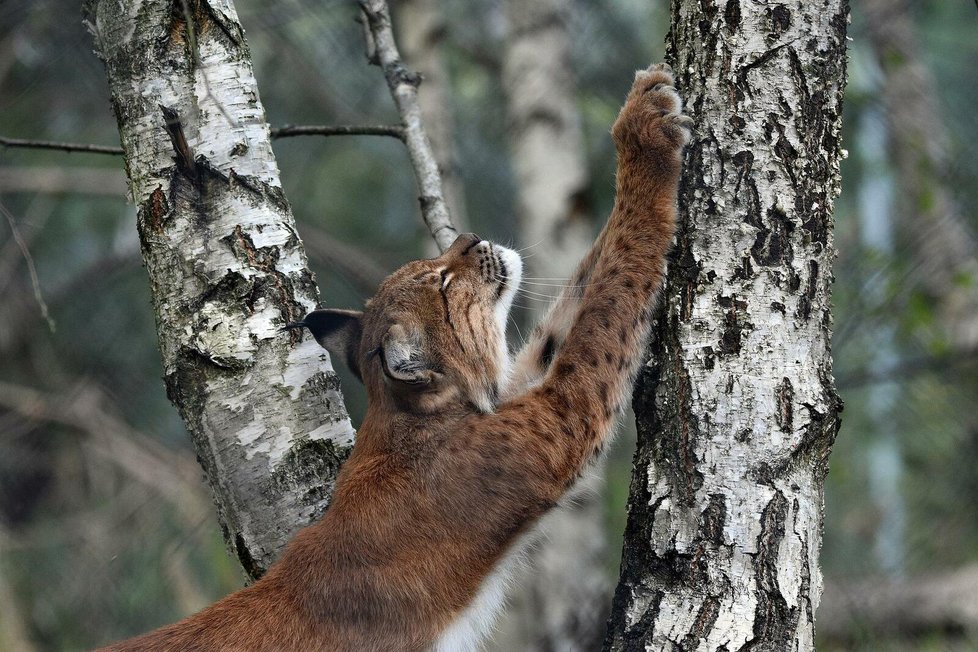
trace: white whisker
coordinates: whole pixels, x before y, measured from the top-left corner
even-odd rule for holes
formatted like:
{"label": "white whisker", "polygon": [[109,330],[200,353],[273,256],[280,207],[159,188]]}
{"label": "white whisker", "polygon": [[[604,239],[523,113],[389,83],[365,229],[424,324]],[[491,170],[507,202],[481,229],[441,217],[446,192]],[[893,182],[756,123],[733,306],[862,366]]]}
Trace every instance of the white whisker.
{"label": "white whisker", "polygon": [[540,245],[543,241],[543,239],[542,239],[535,243],[519,249],[514,250],[518,253],[520,253],[527,250]]}

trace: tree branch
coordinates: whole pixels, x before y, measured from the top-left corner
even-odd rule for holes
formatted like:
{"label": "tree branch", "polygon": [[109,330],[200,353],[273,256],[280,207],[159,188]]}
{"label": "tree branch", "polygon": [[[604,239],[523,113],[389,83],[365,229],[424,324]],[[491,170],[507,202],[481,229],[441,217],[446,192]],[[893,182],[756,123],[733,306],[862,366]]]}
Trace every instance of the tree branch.
{"label": "tree branch", "polygon": [[315,135],[327,137],[345,135],[363,135],[395,137],[403,141],[405,139],[404,130],[401,126],[393,125],[337,125],[331,126],[311,125],[287,126],[272,128],[270,136],[274,139],[301,136],[311,136]]}
{"label": "tree branch", "polygon": [[400,57],[391,26],[390,13],[386,0],[359,0],[365,21],[368,61],[381,67],[402,121],[405,142],[416,176],[420,192],[419,198],[423,219],[441,251],[446,251],[457,235],[457,231],[453,225],[445,199],[437,161],[423,126],[421,111],[417,97],[417,89],[422,80],[419,74],[406,69]]}
{"label": "tree branch", "polygon": [[[271,138],[275,139],[302,136],[324,136],[322,137],[356,135],[387,136],[405,140],[404,128],[396,125],[288,125],[271,129]],[[106,155],[120,155],[124,153],[122,147],[92,144],[13,138],[0,136],[0,146],[9,148],[42,149]]]}
{"label": "tree branch", "polygon": [[59,150],[69,152],[80,152],[96,154],[119,155],[123,155],[122,147],[50,141],[10,138],[0,136],[0,146],[11,148],[21,148],[40,149]]}
{"label": "tree branch", "polygon": [[445,50],[446,38],[450,30],[441,0],[397,0],[395,5],[398,21],[397,35],[400,39],[400,48],[406,64],[423,74],[424,86],[418,91],[418,103],[426,124],[426,131],[432,145],[432,150],[438,165],[447,207],[457,229],[467,230],[465,193],[460,167],[455,135],[456,123]]}

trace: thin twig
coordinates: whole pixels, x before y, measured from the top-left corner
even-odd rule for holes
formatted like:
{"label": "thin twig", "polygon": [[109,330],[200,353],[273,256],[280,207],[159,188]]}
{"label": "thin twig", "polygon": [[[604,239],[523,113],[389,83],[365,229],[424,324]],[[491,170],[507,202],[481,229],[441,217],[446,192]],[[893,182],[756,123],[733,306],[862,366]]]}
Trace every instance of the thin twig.
{"label": "thin twig", "polygon": [[272,139],[300,136],[312,136],[316,135],[326,137],[344,135],[363,135],[395,137],[403,141],[405,136],[403,127],[396,125],[337,125],[333,126],[303,125],[296,126],[288,125],[287,126],[272,128],[271,135]]}
{"label": "thin twig", "polygon": [[[302,136],[320,136],[324,137],[361,135],[394,137],[405,141],[405,129],[398,125],[287,125],[282,127],[271,128],[271,138],[275,139]],[[124,155],[122,147],[90,144],[13,138],[0,136],[0,146],[12,148],[43,149],[109,155]]]}
{"label": "thin twig", "polygon": [[404,138],[419,186],[422,216],[440,250],[445,251],[457,237],[457,231],[453,225],[444,196],[438,165],[429,140],[423,126],[421,112],[417,99],[417,89],[421,82],[421,75],[407,70],[401,60],[393,34],[388,6],[386,0],[358,0],[371,36],[367,44],[368,60],[381,67],[402,121]]}
{"label": "thin twig", "polygon": [[122,155],[124,150],[120,147],[89,144],[10,138],[0,136],[0,146],[12,148],[19,148],[42,149],[57,150],[69,152],[80,152],[97,154],[118,155]]}
{"label": "thin twig", "polygon": [[0,210],[6,218],[12,231],[12,235],[23,255],[27,264],[32,283],[34,295],[42,314],[48,325],[50,332],[54,333],[56,329],[56,325],[49,313],[48,307],[42,295],[39,281],[33,259],[26,243],[22,238],[12,214],[0,203]]}

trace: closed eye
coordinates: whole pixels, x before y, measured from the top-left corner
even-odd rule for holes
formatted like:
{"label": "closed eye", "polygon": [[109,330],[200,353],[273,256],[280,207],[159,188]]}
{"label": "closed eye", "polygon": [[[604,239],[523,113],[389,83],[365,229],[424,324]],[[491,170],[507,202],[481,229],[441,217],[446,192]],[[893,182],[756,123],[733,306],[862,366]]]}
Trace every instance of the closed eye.
{"label": "closed eye", "polygon": [[440,274],[441,280],[441,289],[443,290],[447,289],[448,286],[453,277],[453,274],[446,271],[447,270],[442,270]]}

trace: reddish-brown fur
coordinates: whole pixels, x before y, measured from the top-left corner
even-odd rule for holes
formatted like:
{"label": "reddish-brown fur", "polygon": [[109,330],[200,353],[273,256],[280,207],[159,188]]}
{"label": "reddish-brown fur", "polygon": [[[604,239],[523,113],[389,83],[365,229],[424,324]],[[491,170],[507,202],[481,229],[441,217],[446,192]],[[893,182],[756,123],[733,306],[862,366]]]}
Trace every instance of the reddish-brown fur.
{"label": "reddish-brown fur", "polygon": [[[517,357],[507,383],[498,354],[502,335],[493,312],[506,272],[492,248],[464,235],[440,258],[408,264],[386,280],[363,314],[330,313],[338,322],[312,329],[326,346],[356,367],[368,389],[369,407],[352,454],[340,473],[330,509],[318,523],[301,530],[263,579],[187,619],[106,649],[113,650],[427,650],[474,599],[483,582],[520,536],[559,501],[607,439],[633,379],[644,346],[653,296],[661,284],[665,257],[673,235],[681,149],[690,135],[667,67],[655,66],[639,73],[613,130],[619,157],[616,205],[607,226],[552,310]],[[486,271],[494,256],[502,269]]]}

